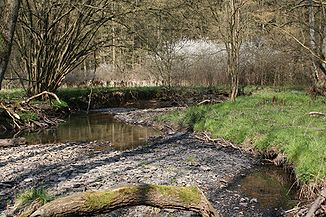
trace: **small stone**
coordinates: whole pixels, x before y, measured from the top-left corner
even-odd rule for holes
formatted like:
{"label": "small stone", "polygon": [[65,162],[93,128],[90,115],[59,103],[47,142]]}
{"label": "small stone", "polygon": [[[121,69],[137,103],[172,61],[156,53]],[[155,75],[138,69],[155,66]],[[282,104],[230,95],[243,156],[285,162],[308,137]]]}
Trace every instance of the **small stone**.
{"label": "small stone", "polygon": [[248,205],[248,203],[239,203],[240,206],[247,207]]}
{"label": "small stone", "polygon": [[72,183],[72,188],[78,188],[82,185],[79,183],[74,183],[73,185]]}
{"label": "small stone", "polygon": [[171,213],[172,213],[176,210],[172,209],[164,209],[164,211]]}
{"label": "small stone", "polygon": [[30,182],[33,181],[33,178],[27,178],[22,181],[26,182]]}
{"label": "small stone", "polygon": [[241,198],[240,201],[240,203],[243,203],[247,201],[246,198]]}
{"label": "small stone", "polygon": [[252,198],[250,201],[250,203],[257,203],[259,201],[255,198]]}
{"label": "small stone", "polygon": [[201,166],[200,169],[204,171],[210,171],[212,169],[210,167],[206,166]]}
{"label": "small stone", "polygon": [[235,210],[239,210],[241,208],[237,207],[232,208]]}
{"label": "small stone", "polygon": [[66,179],[66,177],[60,177],[59,176],[58,181],[65,181]]}

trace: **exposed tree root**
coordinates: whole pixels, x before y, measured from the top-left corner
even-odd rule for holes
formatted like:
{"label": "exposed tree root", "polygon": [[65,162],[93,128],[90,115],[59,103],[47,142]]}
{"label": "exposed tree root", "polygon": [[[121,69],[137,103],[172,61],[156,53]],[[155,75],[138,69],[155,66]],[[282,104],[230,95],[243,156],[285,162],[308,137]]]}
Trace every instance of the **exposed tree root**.
{"label": "exposed tree root", "polygon": [[[45,91],[39,94],[38,94],[20,102],[10,103],[0,102],[0,115],[2,119],[2,123],[0,123],[0,129],[7,130],[15,130],[13,129],[20,130],[28,126],[37,126],[39,127],[55,125],[57,121],[52,121],[48,119],[44,113],[42,113],[43,110],[38,107],[28,104],[33,100],[42,96],[46,96],[46,97],[50,96],[54,98],[58,103],[61,103],[60,99],[55,94],[50,92]],[[25,119],[21,118],[21,114],[26,114]]]}
{"label": "exposed tree root", "polygon": [[117,188],[102,192],[86,192],[73,194],[73,195],[57,199],[43,206],[31,215],[33,217],[41,217],[54,216],[58,217],[69,216],[87,216],[96,214],[109,212],[117,209],[123,207],[131,206],[146,205],[161,208],[168,208],[194,211],[205,217],[219,217],[219,215],[201,191],[195,187],[182,187],[142,184],[144,185],[134,185]]}
{"label": "exposed tree root", "polygon": [[52,96],[58,103],[62,103],[61,102],[57,95],[51,92],[46,91],[42,91],[44,92],[35,95],[31,97],[26,100],[22,101],[20,104],[27,104],[34,99],[35,99],[41,96]]}
{"label": "exposed tree root", "polygon": [[20,119],[19,115],[12,111],[8,108],[1,102],[0,105],[0,109],[3,109],[5,112],[11,119],[13,123],[15,128],[20,129],[21,129],[21,127],[19,123],[19,119]]}

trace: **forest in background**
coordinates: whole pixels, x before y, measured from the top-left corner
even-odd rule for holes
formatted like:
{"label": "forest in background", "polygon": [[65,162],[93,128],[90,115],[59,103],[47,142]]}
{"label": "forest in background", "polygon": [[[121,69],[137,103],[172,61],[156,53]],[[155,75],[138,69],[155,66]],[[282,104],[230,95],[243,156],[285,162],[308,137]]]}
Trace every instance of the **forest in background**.
{"label": "forest in background", "polygon": [[[7,70],[1,63],[0,80],[3,88],[23,87],[29,94],[36,94],[45,91],[55,92],[60,86],[85,86],[89,85],[114,86],[152,86],[156,85],[175,86],[203,85],[207,86],[226,85],[230,87],[231,99],[238,95],[239,86],[252,85],[284,85],[312,87],[311,92],[322,93],[325,86],[326,14],[326,2],[321,0],[289,1],[261,0],[197,0],[154,0],[111,1],[107,0],[57,0],[43,1],[17,0],[13,1],[5,0],[0,5],[2,11],[0,20],[1,40],[1,62],[5,62],[9,44],[13,46]],[[18,16],[15,34],[11,43],[8,32],[15,22],[15,10]]]}

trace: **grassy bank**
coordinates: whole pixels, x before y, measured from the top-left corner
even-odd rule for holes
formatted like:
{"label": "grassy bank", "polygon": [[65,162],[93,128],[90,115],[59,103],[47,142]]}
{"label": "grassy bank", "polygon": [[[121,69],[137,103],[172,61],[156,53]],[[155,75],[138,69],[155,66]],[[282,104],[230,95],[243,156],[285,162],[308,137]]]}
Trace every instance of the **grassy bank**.
{"label": "grassy bank", "polygon": [[326,175],[326,116],[312,116],[308,114],[311,112],[322,112],[326,113],[326,97],[321,97],[313,100],[302,91],[275,91],[270,89],[256,92],[250,96],[239,97],[235,103],[227,102],[220,104],[205,106],[198,106],[189,108],[186,112],[181,112],[162,117],[162,120],[172,120],[184,126],[191,126],[197,132],[204,131],[208,131],[216,138],[223,138],[243,146],[252,146],[260,151],[264,151],[275,150],[285,154],[289,162],[294,165],[295,172],[298,180],[301,184],[306,183],[318,183],[325,179]]}

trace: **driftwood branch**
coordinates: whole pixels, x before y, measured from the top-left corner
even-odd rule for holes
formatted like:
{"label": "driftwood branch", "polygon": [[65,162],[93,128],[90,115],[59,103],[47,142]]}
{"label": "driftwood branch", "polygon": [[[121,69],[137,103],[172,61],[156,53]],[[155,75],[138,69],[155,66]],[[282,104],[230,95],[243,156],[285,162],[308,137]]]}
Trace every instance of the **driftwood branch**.
{"label": "driftwood branch", "polygon": [[241,149],[235,145],[230,142],[227,141],[222,138],[214,139],[213,139],[208,135],[209,134],[204,132],[202,133],[201,133],[197,135],[195,135],[196,138],[207,142],[217,143],[223,147],[230,147],[234,149],[242,151],[241,150]]}
{"label": "driftwood branch", "polygon": [[309,115],[312,116],[326,116],[326,113],[320,112],[309,112]]}
{"label": "driftwood branch", "polygon": [[20,125],[17,122],[20,118],[18,114],[15,113],[8,108],[1,102],[0,104],[0,108],[2,108],[12,120],[14,124],[17,129],[21,129]]}
{"label": "driftwood branch", "polygon": [[326,189],[324,189],[321,193],[319,197],[317,198],[309,209],[308,212],[305,217],[313,217],[315,216],[315,212],[319,209],[326,199]]}
{"label": "driftwood branch", "polygon": [[25,100],[20,103],[25,104],[27,104],[32,100],[44,95],[49,95],[53,97],[58,103],[62,103],[61,102],[57,95],[51,92],[45,91],[42,92],[31,97],[26,100]]}
{"label": "driftwood branch", "polygon": [[202,101],[198,103],[196,104],[198,105],[204,105],[212,103],[212,101],[207,99]]}
{"label": "driftwood branch", "polygon": [[73,195],[57,199],[43,206],[31,215],[33,217],[41,217],[54,216],[58,217],[69,216],[86,216],[109,212],[122,207],[144,205],[162,208],[178,209],[185,210],[194,211],[200,214],[204,217],[219,217],[219,215],[201,191],[195,187],[182,187],[142,184],[144,185],[134,185],[117,188],[102,192],[85,192],[73,194]]}

